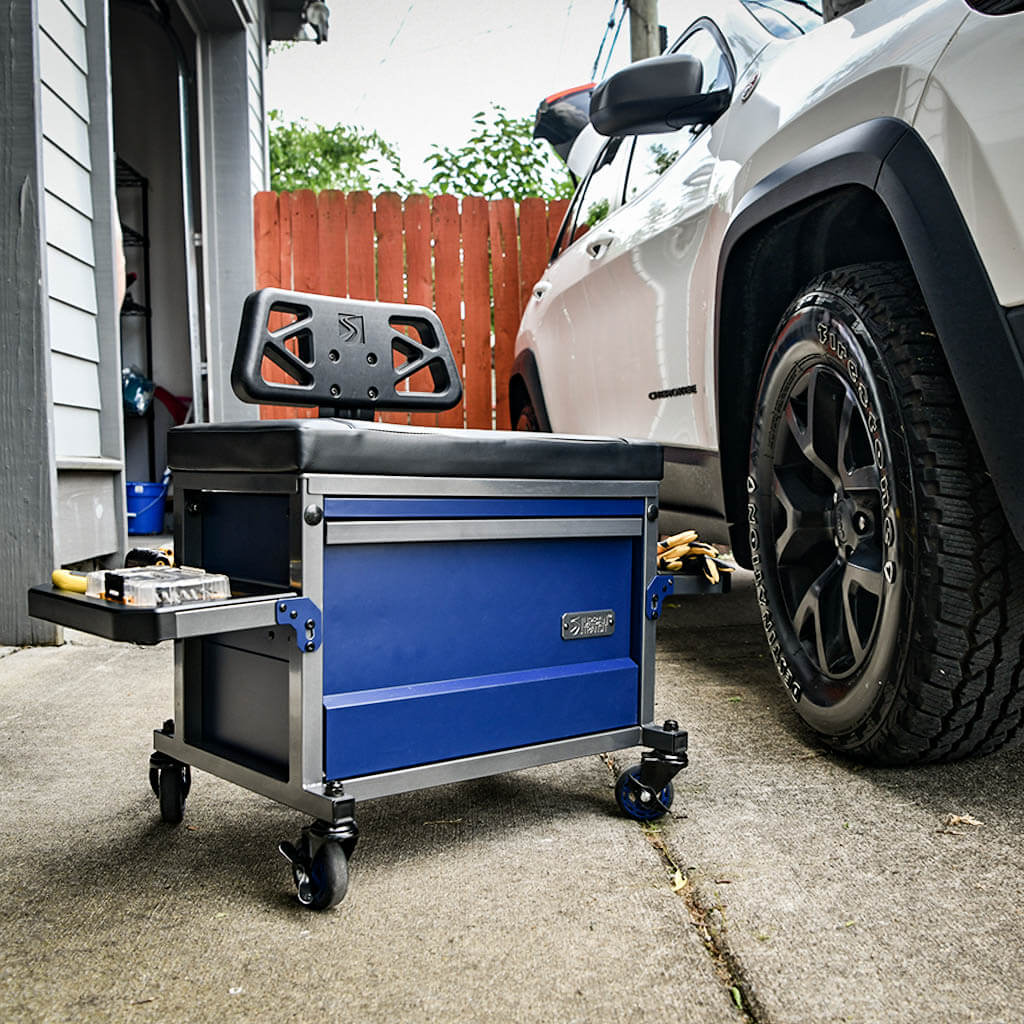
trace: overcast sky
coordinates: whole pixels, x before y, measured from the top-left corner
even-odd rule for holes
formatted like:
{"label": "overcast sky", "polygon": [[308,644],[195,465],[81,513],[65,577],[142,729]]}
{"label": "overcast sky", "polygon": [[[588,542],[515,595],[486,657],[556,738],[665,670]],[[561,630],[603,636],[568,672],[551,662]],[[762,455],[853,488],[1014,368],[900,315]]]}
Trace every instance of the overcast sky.
{"label": "overcast sky", "polygon": [[[504,105],[513,116],[533,115],[542,97],[591,80],[592,67],[612,8],[612,0],[524,0],[500,5],[472,0],[373,0],[359,4],[349,0],[328,0],[331,13],[329,41],[319,46],[309,41],[270,55],[267,83],[267,109],[279,108],[288,121],[302,117],[321,124],[353,124],[372,129],[397,146],[407,173],[420,180],[430,176],[421,164],[433,141],[455,147],[468,137],[472,115],[493,101]],[[628,14],[613,56],[613,69],[628,60]],[[614,29],[610,31],[601,62],[603,68]]]}

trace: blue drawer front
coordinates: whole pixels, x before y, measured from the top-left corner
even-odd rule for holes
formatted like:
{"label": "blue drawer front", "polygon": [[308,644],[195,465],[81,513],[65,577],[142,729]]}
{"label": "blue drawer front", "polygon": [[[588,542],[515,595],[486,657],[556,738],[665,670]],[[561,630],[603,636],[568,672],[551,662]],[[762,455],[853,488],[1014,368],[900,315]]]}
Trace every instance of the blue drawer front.
{"label": "blue drawer front", "polygon": [[628,658],[580,666],[438,682],[336,695],[325,699],[325,770],[327,778],[347,778],[637,724],[638,666]]}
{"label": "blue drawer front", "polygon": [[328,498],[325,502],[325,514],[328,519],[451,518],[564,517],[600,516],[640,516],[644,514],[644,501],[640,498],[521,498],[355,498]]}
{"label": "blue drawer front", "polygon": [[[569,538],[562,540],[527,540],[340,545],[326,548],[324,590],[324,694],[328,694],[611,659],[630,656],[631,602],[641,615],[642,595],[630,602],[634,542],[632,538]],[[566,641],[560,636],[563,613],[611,609],[616,617],[615,633],[608,637]]]}
{"label": "blue drawer front", "polygon": [[[633,568],[640,542],[632,537],[572,538],[558,539],[334,545],[325,549],[323,674],[325,713],[325,769],[329,777],[342,778],[637,724],[639,711],[638,630],[633,629],[634,614],[642,616],[642,589]],[[612,636],[563,641],[560,622],[565,612],[613,610],[616,628]]]}

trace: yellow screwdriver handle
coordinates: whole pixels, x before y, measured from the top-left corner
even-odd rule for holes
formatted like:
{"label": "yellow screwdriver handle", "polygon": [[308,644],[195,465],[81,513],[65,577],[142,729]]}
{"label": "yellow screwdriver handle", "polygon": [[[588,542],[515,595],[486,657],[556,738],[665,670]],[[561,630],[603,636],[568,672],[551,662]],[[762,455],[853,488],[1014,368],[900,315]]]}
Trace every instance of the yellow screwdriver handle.
{"label": "yellow screwdriver handle", "polygon": [[52,577],[52,581],[55,586],[63,590],[85,594],[87,587],[87,580],[85,575],[61,569],[53,570]]}

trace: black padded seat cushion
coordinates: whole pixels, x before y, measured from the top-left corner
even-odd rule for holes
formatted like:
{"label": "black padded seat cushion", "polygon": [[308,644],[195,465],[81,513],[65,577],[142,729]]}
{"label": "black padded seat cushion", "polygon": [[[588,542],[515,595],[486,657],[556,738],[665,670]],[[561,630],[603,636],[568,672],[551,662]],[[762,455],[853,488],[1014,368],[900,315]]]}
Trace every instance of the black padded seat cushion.
{"label": "black padded seat cushion", "polygon": [[580,437],[537,433],[427,428],[337,419],[294,419],[191,425],[172,428],[168,436],[168,463],[173,470],[201,472],[300,473],[489,478],[625,480],[657,480],[663,475],[663,449],[658,443],[607,437]]}

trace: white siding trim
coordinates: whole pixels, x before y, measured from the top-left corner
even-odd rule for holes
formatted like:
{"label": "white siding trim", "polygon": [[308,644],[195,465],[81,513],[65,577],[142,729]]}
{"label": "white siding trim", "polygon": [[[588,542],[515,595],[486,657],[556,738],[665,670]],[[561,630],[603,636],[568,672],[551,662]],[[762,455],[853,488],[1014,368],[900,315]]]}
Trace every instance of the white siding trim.
{"label": "white siding trim", "polygon": [[78,21],[84,26],[87,24],[87,18],[85,0],[63,0],[64,4],[71,12]]}
{"label": "white siding trim", "polygon": [[46,234],[46,242],[91,267],[95,267],[95,257],[92,220],[65,203],[58,197],[46,191],[44,195]]}
{"label": "white siding trim", "polygon": [[54,416],[55,449],[57,456],[78,456],[93,457],[101,455],[100,429],[100,416],[95,410],[75,408],[61,405],[54,405]]}
{"label": "white siding trim", "polygon": [[56,459],[58,471],[72,471],[76,470],[95,471],[120,472],[124,467],[123,462],[119,459],[100,456],[96,457],[82,456],[61,456]]}
{"label": "white siding trim", "polygon": [[41,79],[85,120],[89,121],[89,109],[87,77],[44,31],[38,33],[39,47],[39,62]]}
{"label": "white siding trim", "polygon": [[44,135],[86,169],[91,169],[89,134],[89,124],[43,82],[41,92],[42,123]]}
{"label": "white siding trim", "polygon": [[60,0],[37,0],[40,27],[83,73],[88,73],[88,68],[85,27]]}
{"label": "white siding trim", "polygon": [[99,411],[101,407],[98,366],[95,362],[56,352],[51,352],[51,368],[53,384],[53,400],[56,405]]}
{"label": "white siding trim", "polygon": [[44,137],[43,144],[43,162],[44,186],[51,194],[58,195],[67,203],[89,218],[93,216],[90,173],[56,146],[48,139]]}
{"label": "white siding trim", "polygon": [[250,160],[250,189],[253,196],[258,192],[263,191],[263,168],[257,157],[253,156]]}
{"label": "white siding trim", "polygon": [[97,311],[94,274],[91,267],[71,257],[50,245],[46,246],[47,269],[50,297],[58,299],[94,315]]}
{"label": "white siding trim", "polygon": [[91,314],[53,298],[48,299],[49,316],[50,342],[52,350],[95,362],[99,362],[99,345],[96,318]]}

